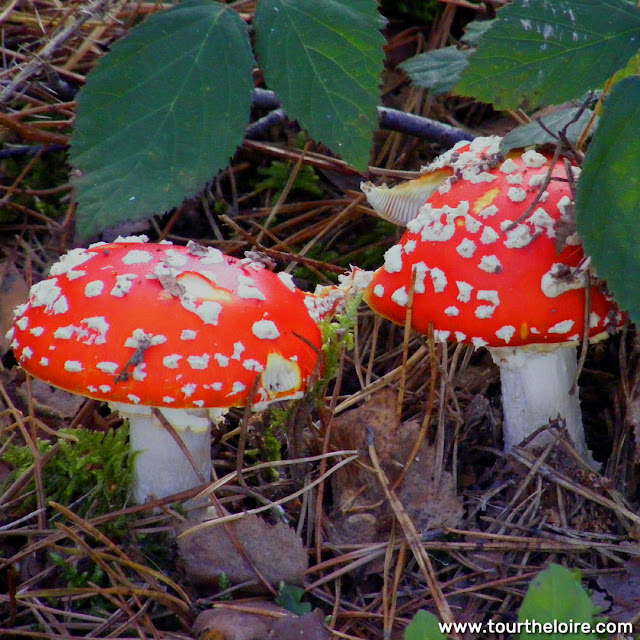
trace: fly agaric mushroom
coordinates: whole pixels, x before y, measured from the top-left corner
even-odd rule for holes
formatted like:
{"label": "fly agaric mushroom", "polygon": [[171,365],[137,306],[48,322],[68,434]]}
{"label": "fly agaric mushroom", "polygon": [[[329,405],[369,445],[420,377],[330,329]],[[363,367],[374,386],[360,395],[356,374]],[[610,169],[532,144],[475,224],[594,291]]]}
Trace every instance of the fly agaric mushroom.
{"label": "fly agaric mushroom", "polygon": [[[224,256],[219,250],[190,243],[187,247],[147,243],[144,236],[72,250],[52,266],[49,277],[33,286],[27,303],[18,308],[11,338],[15,355],[21,366],[33,376],[71,392],[106,401],[129,420],[131,448],[135,452],[134,500],[141,504],[151,496],[164,497],[193,487],[211,478],[210,417],[220,417],[229,407],[251,404],[254,410],[264,409],[270,402],[300,397],[317,366],[322,334],[316,321],[335,306],[335,296],[314,297],[296,288],[288,274],[274,274],[257,262]],[[175,429],[196,463],[197,471],[162,424],[165,420]],[[260,377],[254,397],[248,397],[256,377]]]}
{"label": "fly agaric mushroom", "polygon": [[[571,392],[576,374],[576,346],[586,334],[591,341],[602,338],[620,325],[621,317],[616,306],[590,274],[589,263],[574,232],[562,240],[563,226],[570,226],[571,188],[562,162],[555,163],[547,186],[539,193],[550,168],[550,158],[534,150],[511,152],[506,159],[499,154],[499,138],[490,137],[459,144],[428,169],[435,173],[427,190],[428,199],[415,218],[406,222],[407,230],[400,242],[386,252],[384,266],[377,270],[363,298],[380,315],[404,325],[409,298],[413,293],[412,328],[427,335],[431,323],[436,341],[454,340],[478,347],[486,346],[500,369],[504,418],[504,443],[506,452],[553,419],[562,418],[574,445],[585,459],[590,459],[583,430],[578,394]],[[391,206],[393,189],[386,192],[386,218],[394,219],[403,206]],[[549,441],[550,436],[538,435],[531,444],[538,446]],[[406,185],[396,196],[404,199],[411,189]],[[424,194],[424,179],[415,186]],[[378,194],[377,188],[368,186],[369,193]],[[574,177],[580,170],[572,166]],[[589,307],[586,311],[587,286]]]}

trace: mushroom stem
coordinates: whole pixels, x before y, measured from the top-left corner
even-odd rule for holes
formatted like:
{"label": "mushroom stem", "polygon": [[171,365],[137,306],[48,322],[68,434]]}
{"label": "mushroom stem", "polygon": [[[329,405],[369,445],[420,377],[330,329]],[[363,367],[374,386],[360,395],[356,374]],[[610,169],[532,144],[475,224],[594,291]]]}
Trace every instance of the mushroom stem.
{"label": "mushroom stem", "polygon": [[[504,418],[503,434],[505,451],[509,451],[551,420],[561,418],[576,449],[586,461],[593,462],[586,444],[580,408],[579,394],[570,392],[577,372],[576,347],[557,346],[558,348],[544,351],[529,347],[502,347],[489,349],[493,359],[500,369]],[[543,432],[530,443],[536,447],[544,446],[554,438],[551,434]]]}
{"label": "mushroom stem", "polygon": [[177,444],[167,429],[154,414],[151,407],[117,403],[111,403],[112,407],[128,420],[130,428],[130,451],[135,454],[133,486],[133,500],[138,504],[142,504],[153,498],[161,498],[193,488],[211,479],[211,424],[206,409],[158,409],[175,430],[193,459],[195,467]]}

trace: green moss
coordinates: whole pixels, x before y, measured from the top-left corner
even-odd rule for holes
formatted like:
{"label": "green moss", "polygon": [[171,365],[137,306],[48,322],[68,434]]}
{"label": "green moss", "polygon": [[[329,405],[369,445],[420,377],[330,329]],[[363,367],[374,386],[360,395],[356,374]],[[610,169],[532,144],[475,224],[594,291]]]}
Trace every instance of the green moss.
{"label": "green moss", "polygon": [[[293,162],[275,160],[267,167],[258,169],[259,173],[266,177],[256,185],[256,191],[261,191],[269,189],[274,190],[274,197],[277,201],[286,185],[294,168]],[[317,197],[322,196],[322,190],[319,184],[319,177],[311,166],[306,165],[302,165],[299,170],[294,180],[291,191],[302,192]]]}
{"label": "green moss", "polygon": [[[62,434],[74,436],[75,442],[61,438],[57,441],[58,449],[43,467],[44,490],[46,498],[67,506],[73,505],[75,513],[83,517],[107,513],[125,504],[132,478],[132,463],[129,455],[128,430],[124,427],[104,432],[77,429],[61,430]],[[4,483],[5,487],[27,471],[35,460],[28,446],[12,446],[5,452],[4,459],[14,469]],[[55,445],[50,441],[41,440],[36,445],[41,456],[45,454]],[[26,511],[35,508],[35,496],[29,496],[21,507]],[[34,481],[26,491],[35,490]]]}
{"label": "green moss", "polygon": [[[39,191],[56,188],[68,183],[68,174],[67,155],[66,151],[43,153],[19,184],[21,190]],[[53,219],[57,219],[63,216],[67,210],[67,206],[62,199],[69,194],[68,190],[55,193],[43,195],[12,195],[11,200],[16,203],[25,206]],[[7,179],[13,181],[20,175],[33,158],[29,155],[4,158],[0,163],[0,173]],[[14,222],[24,215],[9,207],[3,207],[0,211],[0,222]]]}

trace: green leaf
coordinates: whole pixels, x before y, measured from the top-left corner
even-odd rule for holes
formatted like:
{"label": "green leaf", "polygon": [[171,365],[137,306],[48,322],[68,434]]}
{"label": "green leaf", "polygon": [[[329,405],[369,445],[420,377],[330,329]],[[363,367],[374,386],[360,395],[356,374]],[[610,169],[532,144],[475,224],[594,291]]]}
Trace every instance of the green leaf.
{"label": "green leaf", "polygon": [[631,75],[637,75],[640,71],[640,51],[638,51],[629,61],[626,66],[617,71],[614,75],[612,79],[612,84],[616,84],[623,79]]}
{"label": "green leaf", "polygon": [[279,586],[278,595],[275,602],[280,606],[297,615],[302,616],[312,612],[313,606],[309,603],[302,602],[305,592],[303,588],[293,585],[289,585],[281,581]]}
{"label": "green leaf", "polygon": [[598,275],[605,280],[621,309],[627,310],[635,322],[640,321],[640,293],[637,285],[640,280],[640,232],[640,137],[637,132],[640,119],[640,77],[631,76],[616,84],[605,102],[598,129],[587,152],[578,184],[576,200],[578,231],[583,241],[586,253],[591,257]]}
{"label": "green leaf", "polygon": [[600,86],[635,54],[640,44],[640,10],[627,0],[517,0],[499,11],[497,20],[472,57],[469,65],[456,89],[456,93],[473,96],[480,100],[493,103],[498,109],[513,108],[523,105],[534,107],[544,104],[557,104],[578,98],[587,91]]}
{"label": "green leaf", "polygon": [[550,115],[542,117],[531,123],[517,127],[508,133],[500,143],[500,151],[505,154],[512,149],[533,145],[541,145],[555,142],[554,138],[541,127],[538,120],[543,123],[548,130],[556,134],[567,127],[565,133],[568,140],[575,144],[579,139],[584,129],[589,123],[593,115],[593,111],[586,109],[579,114],[580,108],[569,108],[560,110]]}
{"label": "green leaf", "polygon": [[467,24],[465,28],[465,32],[461,38],[461,42],[471,45],[477,45],[480,40],[488,30],[490,30],[496,21],[495,19],[491,19],[487,20],[474,20]]}
{"label": "green leaf", "polygon": [[377,107],[379,100],[379,86],[383,60],[383,39],[380,33],[381,21],[375,0],[259,0],[254,21],[257,38],[256,49],[266,84],[276,92],[289,116],[300,123],[314,139],[323,143],[359,170],[364,170],[368,165],[372,136],[378,125]]}
{"label": "green leaf", "polygon": [[224,166],[242,140],[249,118],[253,60],[246,25],[234,11],[209,0],[188,0],[168,10],[155,14],[116,43],[91,74],[78,96],[78,111],[71,149],[71,163],[83,173],[74,182],[77,189],[79,234],[85,237],[115,223],[147,217],[178,205],[187,197],[194,194]]}
{"label": "green leaf", "polygon": [[[587,623],[593,626],[596,609],[576,574],[559,565],[552,564],[543,571],[531,582],[519,611],[518,618],[519,622],[525,624],[535,622],[542,624],[541,631],[534,627],[520,634],[520,640],[590,640],[596,637],[592,634],[579,633],[569,633],[561,627],[559,623]],[[547,631],[544,631],[546,623],[550,625]]]}
{"label": "green leaf", "polygon": [[450,92],[459,80],[461,72],[467,67],[468,63],[469,52],[461,50],[454,46],[450,46],[417,55],[405,61],[398,66],[407,73],[413,84],[419,87],[430,89],[432,94],[436,95]]}
{"label": "green leaf", "polygon": [[440,630],[437,617],[431,613],[424,610],[419,610],[416,614],[411,622],[406,628],[404,633],[403,640],[446,640],[446,635]]}

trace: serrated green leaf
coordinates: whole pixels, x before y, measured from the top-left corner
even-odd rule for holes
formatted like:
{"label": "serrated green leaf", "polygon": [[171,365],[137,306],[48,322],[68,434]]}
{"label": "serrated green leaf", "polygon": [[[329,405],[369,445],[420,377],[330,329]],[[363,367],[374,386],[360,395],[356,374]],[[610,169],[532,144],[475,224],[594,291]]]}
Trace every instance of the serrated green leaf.
{"label": "serrated green leaf", "polygon": [[253,60],[246,25],[234,11],[209,0],[188,0],[168,10],[155,14],[116,43],[89,76],[86,86],[79,92],[76,125],[71,148],[71,163],[83,173],[75,181],[78,203],[78,232],[84,238],[112,224],[142,218],[168,210],[199,190],[225,165],[242,140],[249,118]]}
{"label": "serrated green leaf", "polygon": [[539,574],[531,583],[519,610],[518,617],[520,624],[535,621],[541,625],[550,624],[551,632],[543,632],[544,626],[539,630],[533,627],[520,635],[520,640],[590,640],[596,637],[592,634],[578,633],[570,633],[558,625],[571,622],[578,624],[583,623],[593,624],[596,609],[576,574],[559,565],[552,564]]}
{"label": "serrated green leaf", "polygon": [[367,168],[373,133],[377,127],[380,77],[383,61],[383,39],[380,33],[381,20],[375,0],[260,0],[255,14],[256,48],[261,68],[267,85],[276,92],[289,116],[300,123],[314,139],[323,143],[359,170]]}
{"label": "serrated green leaf", "polygon": [[415,615],[413,619],[406,628],[403,636],[403,640],[446,640],[445,634],[440,630],[438,620],[434,614],[424,610],[419,610]]}
{"label": "serrated green leaf", "polygon": [[616,84],[605,102],[598,129],[587,152],[578,184],[576,198],[578,232],[599,276],[605,280],[620,307],[628,311],[635,322],[640,321],[640,242],[639,238],[640,220],[640,138],[637,131],[640,120],[640,77],[631,76]]}
{"label": "serrated green leaf", "polygon": [[[576,143],[593,116],[593,111],[587,109],[581,112],[579,108],[561,109],[553,114],[537,119],[551,132],[556,134],[566,128],[565,134],[569,142]],[[518,127],[508,133],[502,140],[500,144],[500,151],[505,154],[512,149],[533,145],[541,145],[555,142],[554,137],[539,125],[538,120]]]}
{"label": "serrated green leaf", "polygon": [[405,61],[399,65],[402,70],[406,72],[413,84],[419,87],[430,89],[431,93],[436,95],[450,92],[458,81],[462,72],[468,64],[469,51],[460,50],[454,46],[450,46],[417,55]]}
{"label": "serrated green leaf", "polygon": [[489,20],[474,20],[467,24],[465,28],[465,32],[461,38],[461,42],[471,45],[477,45],[480,40],[492,27],[496,21],[494,18]]}
{"label": "serrated green leaf", "polygon": [[522,106],[534,107],[544,104],[557,104],[578,98],[587,91],[600,86],[635,54],[640,44],[640,10],[633,4],[625,0],[516,0],[499,11],[498,18],[486,38],[482,39],[478,50],[469,60],[469,65],[455,89],[460,95],[469,95],[493,104],[500,109]]}

